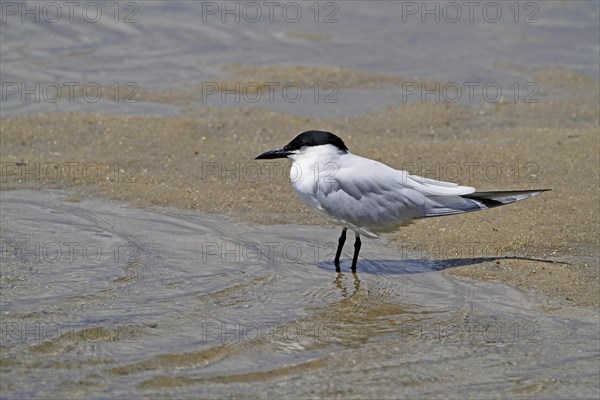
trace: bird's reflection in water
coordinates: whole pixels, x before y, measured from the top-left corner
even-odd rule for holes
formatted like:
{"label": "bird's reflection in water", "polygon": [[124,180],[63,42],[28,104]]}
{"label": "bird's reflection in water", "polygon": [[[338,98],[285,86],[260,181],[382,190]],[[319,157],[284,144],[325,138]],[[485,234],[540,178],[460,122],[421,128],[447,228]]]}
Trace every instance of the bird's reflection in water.
{"label": "bird's reflection in water", "polygon": [[[349,297],[348,289],[344,282],[344,274],[340,272],[337,272],[337,275],[334,281],[334,283],[341,293],[343,297]],[[357,273],[352,273],[354,280],[354,289],[350,296],[354,295],[360,288],[361,281],[359,278]]]}

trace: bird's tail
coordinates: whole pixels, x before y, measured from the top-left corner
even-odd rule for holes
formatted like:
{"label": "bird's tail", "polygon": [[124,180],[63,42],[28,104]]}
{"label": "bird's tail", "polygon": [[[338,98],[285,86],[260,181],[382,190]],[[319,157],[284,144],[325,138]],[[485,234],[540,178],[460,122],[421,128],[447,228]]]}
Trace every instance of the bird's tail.
{"label": "bird's tail", "polygon": [[541,189],[537,190],[528,190],[506,191],[498,191],[476,192],[466,195],[462,195],[461,198],[470,199],[480,203],[487,208],[491,208],[512,203],[535,196],[551,189]]}
{"label": "bird's tail", "polygon": [[535,196],[551,189],[539,189],[537,190],[498,191],[475,192],[470,194],[457,196],[452,199],[448,198],[439,200],[441,206],[435,208],[425,215],[425,217],[431,217],[456,214],[469,212],[492,208],[512,203]]}

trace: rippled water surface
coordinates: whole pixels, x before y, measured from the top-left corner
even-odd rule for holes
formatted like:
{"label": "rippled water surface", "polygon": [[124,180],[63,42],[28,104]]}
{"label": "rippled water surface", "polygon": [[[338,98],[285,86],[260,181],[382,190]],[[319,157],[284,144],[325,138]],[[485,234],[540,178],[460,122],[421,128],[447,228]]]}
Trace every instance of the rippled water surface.
{"label": "rippled water surface", "polygon": [[[298,65],[347,68],[399,77],[410,83],[416,78],[455,83],[466,92],[455,101],[469,104],[468,82],[480,84],[472,101],[480,104],[485,100],[480,89],[487,83],[499,84],[504,100],[509,101],[521,90],[520,101],[528,94],[539,100],[544,89],[542,82],[535,89],[523,87],[528,82],[535,82],[534,74],[547,68],[564,68],[595,77],[599,74],[599,7],[596,1],[490,2],[474,3],[472,10],[463,2],[449,2],[459,6],[447,8],[442,1],[426,6],[424,2],[381,1],[321,2],[277,2],[270,12],[268,2],[253,2],[258,7],[242,8],[243,2],[142,1],[103,4],[97,22],[89,23],[97,17],[84,13],[82,4],[73,11],[74,21],[69,23],[66,9],[62,18],[51,24],[54,14],[39,12],[40,23],[33,23],[34,14],[23,19],[19,13],[7,15],[0,28],[2,32],[2,82],[25,83],[27,89],[35,91],[35,83],[41,84],[39,93],[55,84],[65,87],[64,82],[102,85],[105,89],[100,97],[90,88],[91,102],[79,96],[69,101],[69,91],[65,89],[61,101],[41,101],[32,95],[22,97],[23,89],[3,99],[4,115],[53,111],[78,111],[141,114],[176,114],[186,108],[176,103],[114,101],[117,87],[123,97],[133,92],[127,83],[135,85],[144,101],[143,89],[168,90],[198,95],[202,90],[201,82],[211,82],[229,75],[222,67],[226,65],[294,66]],[[191,106],[260,106],[294,114],[328,116],[351,115],[378,110],[383,106],[422,100],[418,94],[403,99],[401,86],[378,90],[345,88],[343,80],[332,82],[315,79],[320,85],[319,92],[305,88],[300,98],[288,101],[280,90],[288,81],[282,81],[273,98],[263,95],[252,101],[235,101],[231,95],[223,102],[220,95],[207,96]],[[339,89],[328,103],[324,98],[334,92],[324,86],[334,83]],[[427,8],[439,11],[426,15]],[[120,11],[115,17],[115,4]],[[455,98],[454,90],[447,96]]]}
{"label": "rippled water surface", "polygon": [[235,223],[216,217],[164,208],[142,210],[107,201],[95,200],[75,201],[61,191],[3,191],[1,207],[2,241],[2,396],[11,397],[168,396],[304,397],[309,396],[386,397],[410,396],[445,397],[449,390],[467,397],[498,396],[516,397],[533,393],[541,397],[598,397],[598,327],[596,319],[582,316],[560,317],[543,312],[541,304],[530,296],[503,284],[452,279],[440,273],[450,262],[422,259],[387,248],[384,240],[365,240],[358,274],[347,273],[350,254],[343,254],[343,273],[336,273],[331,261],[338,230],[306,226],[260,226]]}
{"label": "rippled water surface", "polygon": [[[442,269],[486,260],[432,260],[387,246],[385,239],[364,239],[358,275],[349,273],[351,243],[346,243],[342,273],[336,273],[332,263],[339,230],[311,226],[239,224],[220,217],[168,208],[141,209],[98,199],[82,199],[63,191],[0,191],[1,262],[0,275],[0,393],[3,398],[132,398],[136,397],[273,398],[448,398],[450,392],[457,398],[599,398],[600,352],[597,316],[580,311],[567,316],[547,311],[547,303],[501,283],[457,280],[441,274]],[[106,17],[92,24],[77,16],[73,23],[28,22],[2,14],[1,35],[2,116],[48,112],[97,112],[142,115],[175,115],[205,107],[265,107],[291,114],[332,117],[355,115],[403,103],[399,87],[342,87],[333,104],[315,100],[309,90],[298,103],[263,97],[256,103],[197,99],[202,83],[228,78],[227,65],[338,67],[394,77],[459,82],[496,82],[504,89],[534,80],[536,72],[558,68],[597,78],[600,62],[598,2],[520,2],[518,24],[510,14],[512,2],[500,2],[505,16],[493,24],[476,15],[473,22],[420,22],[420,15],[404,18],[402,1],[297,2],[305,16],[292,24],[277,12],[273,21],[222,23],[220,15],[203,18],[201,1],[120,2],[121,19],[115,23],[109,11],[114,2],[101,3]],[[154,94],[175,93],[172,98],[134,102],[114,101],[110,89],[96,103],[83,98],[36,101],[35,96],[7,95],[5,83],[53,85],[67,82],[124,88],[129,83]],[[125,23],[124,4],[134,4],[136,23]],[[336,10],[333,23],[323,23],[326,13]],[[320,8],[319,22],[314,24],[313,8],[316,3]],[[522,22],[533,9],[535,22]],[[197,100],[180,101],[187,94]]]}

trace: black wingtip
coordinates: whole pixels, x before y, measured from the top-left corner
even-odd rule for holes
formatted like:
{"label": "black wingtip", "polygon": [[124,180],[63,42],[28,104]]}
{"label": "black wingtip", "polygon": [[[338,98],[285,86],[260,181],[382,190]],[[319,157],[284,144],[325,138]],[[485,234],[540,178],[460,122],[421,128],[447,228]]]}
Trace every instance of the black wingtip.
{"label": "black wingtip", "polygon": [[510,196],[530,194],[536,195],[547,191],[551,191],[553,189],[536,189],[532,190],[521,190],[499,191],[479,191],[469,194],[460,196],[461,197],[480,200],[481,199],[490,199]]}
{"label": "black wingtip", "polygon": [[552,189],[537,189],[535,190],[524,190],[502,191],[496,191],[476,192],[461,196],[461,197],[479,202],[488,208],[492,208],[507,204],[509,204],[535,196]]}

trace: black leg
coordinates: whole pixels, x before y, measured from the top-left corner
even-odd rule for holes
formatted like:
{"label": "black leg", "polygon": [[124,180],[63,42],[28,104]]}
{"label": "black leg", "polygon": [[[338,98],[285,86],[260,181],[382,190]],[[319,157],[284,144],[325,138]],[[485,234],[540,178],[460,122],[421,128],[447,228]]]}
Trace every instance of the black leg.
{"label": "black leg", "polygon": [[340,272],[339,260],[346,238],[346,234],[347,228],[342,228],[342,233],[338,241],[338,247],[337,249],[335,258],[334,263],[337,272]]}
{"label": "black leg", "polygon": [[360,250],[361,246],[361,242],[360,237],[358,233],[356,233],[356,240],[354,246],[355,249],[352,264],[352,272],[354,273],[356,272],[356,268],[358,257]]}

